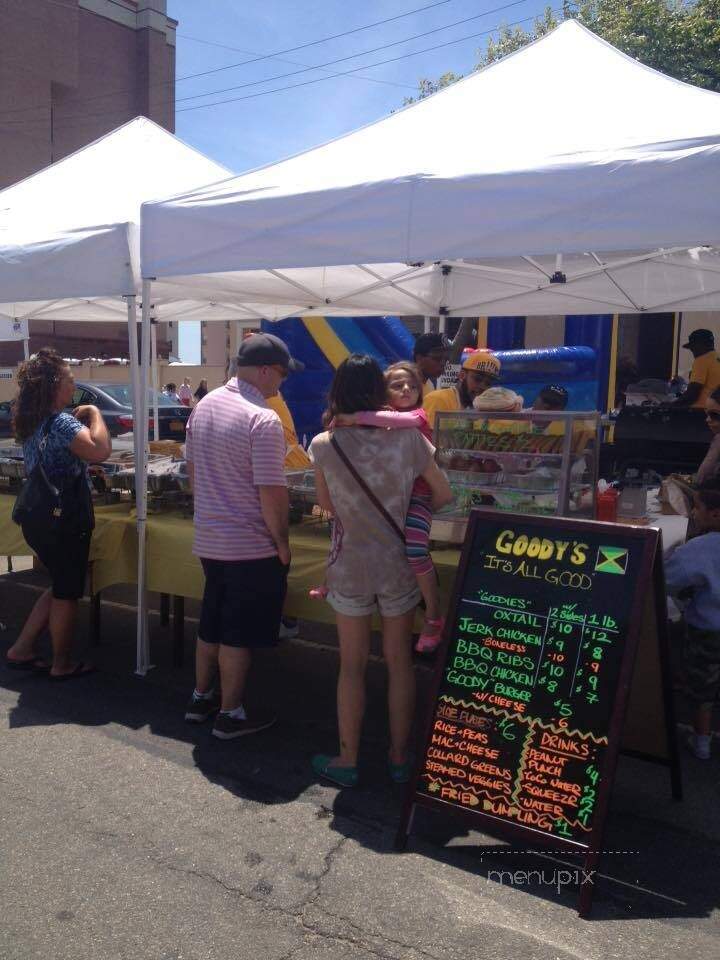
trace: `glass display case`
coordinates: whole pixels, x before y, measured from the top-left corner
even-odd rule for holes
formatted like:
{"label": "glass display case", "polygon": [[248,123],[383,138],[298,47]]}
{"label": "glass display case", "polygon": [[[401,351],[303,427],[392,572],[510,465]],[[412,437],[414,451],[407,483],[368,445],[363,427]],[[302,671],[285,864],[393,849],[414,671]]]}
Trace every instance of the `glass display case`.
{"label": "glass display case", "polygon": [[448,477],[455,496],[455,501],[436,515],[431,537],[438,540],[461,540],[464,536],[464,524],[473,506],[514,512],[594,519],[600,443],[600,415],[595,412],[561,413],[529,410],[517,413],[467,411],[437,413],[435,423],[435,441],[437,461]]}

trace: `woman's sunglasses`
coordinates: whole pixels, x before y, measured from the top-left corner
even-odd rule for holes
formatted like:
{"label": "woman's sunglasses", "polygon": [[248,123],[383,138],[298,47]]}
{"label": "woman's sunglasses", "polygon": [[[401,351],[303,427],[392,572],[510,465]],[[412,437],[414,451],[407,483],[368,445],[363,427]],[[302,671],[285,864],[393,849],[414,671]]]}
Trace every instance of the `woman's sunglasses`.
{"label": "woman's sunglasses", "polygon": [[706,418],[715,421],[720,421],[720,411],[706,411]]}

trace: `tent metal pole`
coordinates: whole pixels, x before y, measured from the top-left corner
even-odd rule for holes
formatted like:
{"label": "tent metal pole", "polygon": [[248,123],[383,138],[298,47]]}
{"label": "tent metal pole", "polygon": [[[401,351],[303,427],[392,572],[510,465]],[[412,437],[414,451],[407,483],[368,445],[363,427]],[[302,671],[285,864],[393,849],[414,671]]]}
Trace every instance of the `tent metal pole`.
{"label": "tent metal pole", "polygon": [[448,279],[452,268],[448,265],[446,269],[443,264],[441,272],[441,285],[439,301],[438,320],[438,331],[442,334],[446,333],[447,302],[448,300]]}
{"label": "tent metal pole", "polygon": [[606,412],[609,413],[615,408],[615,397],[617,386],[617,366],[618,354],[619,320],[619,314],[614,314],[612,319],[610,353],[610,365],[608,381],[608,392],[606,408]]}
{"label": "tent metal pole", "polygon": [[375,278],[376,282],[353,290],[336,297],[326,299],[325,304],[336,305],[371,292],[384,289],[388,286],[412,300],[422,307],[423,313],[434,310],[435,304],[420,297],[402,288],[399,284],[403,282],[433,273],[434,267],[425,267],[413,268],[391,277],[383,278],[364,264],[357,264],[357,269]]}
{"label": "tent metal pole", "polygon": [[26,338],[23,340],[24,358],[27,362],[30,356],[29,345],[29,340],[30,339]]}
{"label": "tent metal pole", "polygon": [[486,316],[479,316],[477,319],[477,339],[476,348],[486,348],[488,345],[488,322],[489,318]]}
{"label": "tent metal pole", "polygon": [[[463,304],[451,309],[448,315],[453,316],[475,316],[483,314],[502,315],[490,309],[495,305],[514,299],[520,294],[511,293],[478,303]],[[626,302],[620,303],[606,299],[600,301],[573,293],[573,299],[593,305],[594,309],[588,312],[595,313],[602,311],[606,313],[610,312],[610,306],[618,307],[620,311],[633,311],[632,306]],[[533,292],[546,294],[550,296],[557,296],[558,285],[538,285]],[[570,287],[570,283],[561,286]]]}
{"label": "tent metal pole", "polygon": [[675,312],[673,316],[673,351],[671,371],[671,378],[676,378],[678,375],[680,344],[681,340],[682,312]]}
{"label": "tent metal pole", "polygon": [[[137,299],[134,295],[126,298],[127,302],[128,335],[133,416],[133,447],[136,478],[140,469],[141,458],[141,432],[140,427],[144,416],[143,409],[138,349],[137,328]],[[140,576],[138,577],[137,620],[136,626],[137,636],[137,650],[141,649],[143,642],[143,621],[141,597],[142,592]],[[138,534],[138,544],[140,541],[140,534],[139,513],[137,509],[138,493],[138,486],[136,481],[135,497],[136,501],[136,523]],[[140,555],[138,555],[138,575],[140,570]]]}
{"label": "tent metal pole", "polygon": [[314,304],[322,304],[324,298],[320,295],[314,292],[307,287],[290,278],[287,277],[278,270],[267,268],[268,273],[286,283],[301,292],[312,300]]}
{"label": "tent metal pole", "polygon": [[140,388],[140,381],[137,336],[137,300],[135,295],[126,297],[127,305],[128,338],[129,344],[130,378],[132,406],[133,412],[133,445],[135,464],[138,460],[138,428],[141,412],[139,408]]}
{"label": "tent metal pole", "polygon": [[128,336],[129,347],[130,377],[133,418],[133,446],[134,462],[135,466],[140,462],[139,433],[139,425],[142,419],[139,360],[137,333],[137,299],[134,295],[126,298],[127,304]]}
{"label": "tent metal pole", "polygon": [[153,403],[153,437],[154,441],[160,440],[159,431],[159,407],[158,394],[159,390],[158,369],[157,346],[157,325],[155,320],[151,318],[151,355]]}
{"label": "tent metal pole", "polygon": [[143,279],[142,284],[142,316],[139,405],[140,411],[138,437],[138,459],[135,472],[137,533],[138,537],[138,620],[136,662],[136,675],[145,676],[150,668],[149,657],[149,641],[148,602],[146,584],[146,544],[148,445],[148,394],[150,367],[150,345],[151,281]]}

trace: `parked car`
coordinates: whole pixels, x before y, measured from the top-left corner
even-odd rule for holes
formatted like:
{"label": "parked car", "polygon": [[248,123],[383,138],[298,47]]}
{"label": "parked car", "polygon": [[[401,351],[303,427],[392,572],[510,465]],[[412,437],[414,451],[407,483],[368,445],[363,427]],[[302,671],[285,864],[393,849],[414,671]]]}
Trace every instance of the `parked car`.
{"label": "parked car", "polygon": [[[111,436],[115,437],[133,431],[133,419],[129,385],[120,383],[76,382],[76,387],[69,411],[82,404],[92,404],[98,407],[108,426]],[[162,393],[158,393],[159,435],[161,439],[172,439],[184,442],[186,425],[191,409],[175,403]],[[12,401],[2,401],[0,405],[0,438],[12,438]],[[152,440],[154,415],[151,392],[150,399],[151,408],[149,414],[150,436]]]}
{"label": "parked car", "polygon": [[[132,431],[134,426],[131,399],[131,389],[128,383],[111,383],[77,382],[70,409],[80,405],[89,404],[97,406],[104,418],[111,435],[115,437]],[[186,424],[191,412],[190,408],[174,402],[162,393],[158,393],[159,435],[160,439],[171,439],[184,442]],[[150,391],[149,404],[150,439],[153,438],[154,405],[152,391]]]}
{"label": "parked car", "polygon": [[12,401],[0,402],[0,438],[7,438],[13,436],[11,424],[12,416]]}

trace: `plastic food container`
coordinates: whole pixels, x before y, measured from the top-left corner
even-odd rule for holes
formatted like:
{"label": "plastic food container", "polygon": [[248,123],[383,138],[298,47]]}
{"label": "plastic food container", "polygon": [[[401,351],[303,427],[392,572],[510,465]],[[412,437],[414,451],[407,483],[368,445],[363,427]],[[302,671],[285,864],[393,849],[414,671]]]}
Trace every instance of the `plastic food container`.
{"label": "plastic food container", "polygon": [[448,478],[449,482],[468,487],[475,487],[494,486],[501,482],[503,475],[502,471],[491,473],[486,473],[478,471],[466,471],[447,469],[444,471]]}
{"label": "plastic food container", "polygon": [[25,479],[25,470],[24,461],[16,459],[8,459],[0,459],[0,475],[12,479]]}
{"label": "plastic food container", "polygon": [[647,513],[647,490],[643,487],[636,487],[626,486],[621,492],[617,505],[617,517],[621,519],[624,518],[644,518]]}
{"label": "plastic food container", "polygon": [[559,475],[543,469],[536,471],[524,473],[513,473],[504,475],[509,486],[524,490],[532,490],[536,491],[545,490],[553,490],[557,488],[559,481]]}

